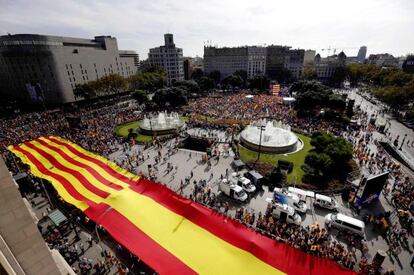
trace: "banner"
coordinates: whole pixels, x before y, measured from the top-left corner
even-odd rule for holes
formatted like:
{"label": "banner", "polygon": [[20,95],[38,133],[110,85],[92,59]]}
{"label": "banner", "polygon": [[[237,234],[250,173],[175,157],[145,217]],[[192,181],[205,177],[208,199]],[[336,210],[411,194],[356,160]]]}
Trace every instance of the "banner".
{"label": "banner", "polygon": [[162,185],[139,177],[121,168],[104,158],[91,153],[68,141],[57,137],[42,137],[32,141],[9,147],[11,151],[30,167],[31,173],[50,182],[64,200],[82,210],[90,219],[103,226],[114,239],[140,258],[148,265],[160,274],[333,274],[338,275],[355,273],[339,266],[330,260],[316,257],[264,236],[231,219],[179,195]]}

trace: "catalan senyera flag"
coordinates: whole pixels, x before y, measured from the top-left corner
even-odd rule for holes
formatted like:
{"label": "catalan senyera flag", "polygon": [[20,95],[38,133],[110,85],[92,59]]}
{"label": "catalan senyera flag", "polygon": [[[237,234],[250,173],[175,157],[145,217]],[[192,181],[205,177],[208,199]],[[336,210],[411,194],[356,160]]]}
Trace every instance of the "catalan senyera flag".
{"label": "catalan senyera flag", "polygon": [[48,136],[8,148],[29,166],[32,174],[49,181],[64,200],[83,211],[90,219],[103,226],[112,237],[160,274],[254,274],[333,274],[338,275],[355,273],[341,267],[332,261],[313,256],[293,248],[286,244],[268,238],[231,219],[179,195],[162,185],[139,177],[121,168],[104,158],[91,153],[73,143],[58,137]]}

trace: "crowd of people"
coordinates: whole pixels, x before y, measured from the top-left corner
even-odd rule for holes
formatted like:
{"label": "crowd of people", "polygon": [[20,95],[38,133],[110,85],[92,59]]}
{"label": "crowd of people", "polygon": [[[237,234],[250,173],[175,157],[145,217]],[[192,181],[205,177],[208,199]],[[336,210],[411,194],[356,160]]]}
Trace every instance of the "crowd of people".
{"label": "crowd of people", "polygon": [[[321,129],[343,136],[354,144],[354,155],[361,167],[373,173],[389,170],[393,180],[385,189],[384,194],[391,196],[391,200],[397,208],[412,210],[414,205],[413,200],[414,188],[409,178],[405,176],[400,167],[378,146],[374,150],[371,145],[377,143],[372,134],[376,128],[368,123],[360,129],[348,129],[344,132],[339,126],[316,117],[299,118],[293,108],[276,102],[273,96],[258,95],[248,99],[244,93],[222,96],[212,96],[190,101],[184,112],[222,119],[230,118],[246,121],[262,118],[274,118],[309,133]],[[138,151],[132,151],[128,143],[122,143],[121,138],[115,136],[113,130],[115,125],[138,119],[140,115],[135,112],[136,106],[124,106],[116,101],[112,100],[102,104],[85,108],[78,108],[76,112],[80,118],[79,125],[74,126],[69,124],[66,111],[62,108],[57,110],[22,114],[1,121],[0,132],[0,151],[10,170],[15,173],[19,170],[18,163],[6,149],[7,146],[34,139],[40,136],[54,135],[71,140],[88,150],[107,157],[120,148],[124,151],[126,158],[117,161],[118,165],[132,172],[139,173],[136,169],[142,163],[149,160],[150,156]],[[311,228],[307,228],[285,223],[272,216],[269,210],[264,214],[245,209],[239,208],[234,217],[243,223],[267,235],[286,242],[291,246],[316,255],[329,258],[351,269],[356,265],[355,247],[359,247],[363,255],[366,251],[363,242],[352,236],[348,239],[352,245],[350,250],[331,238],[327,231],[317,225]],[[158,152],[155,158],[155,164],[149,168],[149,177],[155,180],[159,165],[167,163],[166,173],[174,177],[177,168],[169,162],[168,157],[177,152],[178,138],[167,141],[154,140],[152,144],[146,144],[144,150],[151,146]],[[189,198],[227,215],[230,208],[228,204],[217,199],[208,180],[193,181],[192,191]],[[47,241],[51,246],[56,248],[71,261],[80,255],[81,248],[68,246],[63,238],[52,231]],[[202,125],[205,130],[195,130],[195,136],[212,138],[219,142],[232,140],[232,133],[228,131],[222,141],[206,120]],[[91,263],[88,259],[78,259],[80,272],[88,272],[92,269],[105,270],[106,262]],[[190,174],[187,182],[181,184],[177,192],[181,193],[184,188],[192,182]],[[409,217],[406,222],[410,226],[407,232],[412,232],[412,221]],[[361,119],[366,119],[367,114],[362,111],[359,115]],[[400,236],[391,234],[389,239],[393,240]],[[161,153],[164,145],[168,149],[167,153]],[[105,257],[111,261],[112,257]]]}
{"label": "crowd of people", "polygon": [[[117,150],[122,140],[114,134],[114,126],[133,120],[136,120],[141,117],[132,112],[138,108],[132,103],[130,107],[116,104],[126,99],[122,98],[117,100],[110,100],[84,108],[75,108],[75,110],[67,110],[63,107],[53,110],[17,114],[5,119],[1,119],[0,128],[0,152],[8,167],[15,174],[19,169],[11,154],[7,149],[8,146],[22,143],[43,136],[55,135],[72,141],[89,150],[101,155],[106,156]],[[75,125],[70,125],[70,118],[75,117]]]}
{"label": "crowd of people", "polygon": [[246,122],[263,118],[275,119],[307,133],[311,133],[319,129],[323,129],[332,133],[339,134],[340,128],[334,123],[320,119],[315,116],[303,118],[297,116],[296,112],[292,106],[282,104],[271,95],[260,94],[253,97],[245,97],[249,94],[241,92],[241,93],[227,95],[211,96],[199,99],[191,100],[188,106],[183,110],[192,114],[197,114],[211,118],[222,119],[237,119],[235,120]]}

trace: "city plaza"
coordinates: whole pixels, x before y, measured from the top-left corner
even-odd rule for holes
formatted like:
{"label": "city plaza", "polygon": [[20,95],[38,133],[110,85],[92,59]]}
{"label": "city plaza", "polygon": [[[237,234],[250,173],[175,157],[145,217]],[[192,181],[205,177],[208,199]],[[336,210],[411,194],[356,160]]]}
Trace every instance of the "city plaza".
{"label": "city plaza", "polygon": [[[238,220],[246,226],[277,240],[303,250],[299,241],[285,234],[321,234],[328,239],[322,247],[316,242],[305,250],[309,253],[334,260],[344,267],[358,271],[367,268],[378,251],[386,252],[382,265],[384,270],[393,268],[400,274],[411,274],[410,253],[413,243],[412,238],[400,224],[397,210],[392,202],[390,191],[393,187],[394,180],[392,175],[378,200],[358,213],[341,198],[341,193],[336,190],[318,191],[332,197],[339,203],[338,212],[367,222],[366,215],[375,216],[389,212],[390,229],[393,233],[386,238],[397,238],[398,247],[390,248],[389,239],[387,241],[379,234],[374,221],[366,223],[364,239],[351,235],[344,235],[334,229],[328,231],[325,227],[325,216],[332,211],[314,207],[312,198],[305,198],[307,209],[306,213],[301,213],[301,225],[290,225],[287,232],[283,221],[277,225],[283,227],[285,232],[279,230],[268,232],[263,223],[273,196],[273,184],[265,186],[257,185],[257,190],[242,202],[228,196],[219,187],[223,179],[230,178],[237,169],[234,165],[236,159],[246,157],[234,151],[234,139],[240,139],[234,127],[224,128],[209,126],[208,120],[195,122],[191,122],[190,115],[183,117],[176,114],[160,113],[163,115],[143,114],[140,110],[131,115],[133,110],[137,110],[137,106],[131,105],[124,110],[118,110],[115,116],[101,121],[115,123],[99,129],[107,131],[106,145],[110,148],[98,147],[110,160],[133,173],[154,181],[180,195],[195,201],[228,217]],[[152,272],[145,263],[130,253],[125,253],[126,249],[115,242],[102,231],[104,242],[99,237],[98,231],[103,229],[76,219],[78,229],[70,232],[70,236],[81,243],[80,248],[76,245],[68,250],[81,250],[82,257],[73,259],[74,269],[86,272],[94,268],[104,269],[110,272]],[[375,140],[393,139],[374,130],[368,123],[368,118],[373,114],[379,115],[381,108],[365,99],[355,91],[351,91],[349,97],[355,99],[357,105],[362,111],[357,113],[357,118],[362,127],[358,136],[343,132],[344,137],[356,145],[356,140],[367,131],[373,134],[370,142],[366,144],[371,152],[379,153]],[[38,189],[33,192],[41,196],[26,195],[36,208],[35,213],[43,223],[48,213],[52,211],[49,201],[56,206],[56,195],[42,192],[52,188],[42,189],[37,182]],[[209,154],[202,150],[191,150],[180,145],[181,141],[187,137],[198,138],[209,141]],[[280,155],[286,159],[305,150],[310,150],[303,140],[310,134],[312,128],[304,129],[299,139],[293,138],[294,142],[300,142],[300,146],[287,154],[283,151]],[[277,126],[290,131],[285,125],[294,120],[293,113],[285,114],[278,119],[286,123],[272,123]],[[363,164],[360,168],[363,172],[375,174],[382,172],[381,167],[368,167]],[[16,159],[9,163],[11,170],[20,175],[23,171]],[[296,177],[287,180],[291,185],[301,188],[300,180]],[[412,157],[412,149],[407,141],[406,149],[408,158]],[[113,260],[105,254],[111,250],[119,259]],[[127,135],[133,132],[132,138],[116,137],[116,134]],[[405,168],[401,168],[404,174],[412,176],[412,172]],[[174,127],[162,125],[169,120]],[[390,122],[390,127],[398,127],[395,122]],[[243,117],[254,116],[247,111]],[[329,256],[330,251],[335,251],[335,257]],[[142,120],[134,120],[137,114]],[[266,152],[260,156],[266,160]],[[139,128],[144,128],[146,137]],[[141,140],[151,141],[146,143],[138,142]],[[256,158],[258,152],[251,152]],[[98,259],[102,259],[102,264],[98,264]],[[10,159],[11,155],[6,155],[6,159]],[[81,231],[80,238],[76,230]],[[270,125],[264,121],[263,126]],[[249,168],[244,166],[242,172]],[[131,124],[135,128],[130,131]],[[93,121],[97,125],[101,122]],[[227,109],[231,106],[222,106]]]}

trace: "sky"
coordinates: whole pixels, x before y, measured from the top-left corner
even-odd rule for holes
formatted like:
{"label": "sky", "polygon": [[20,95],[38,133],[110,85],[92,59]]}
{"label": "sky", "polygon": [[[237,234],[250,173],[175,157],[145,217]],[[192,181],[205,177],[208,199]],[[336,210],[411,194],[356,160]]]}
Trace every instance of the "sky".
{"label": "sky", "polygon": [[88,38],[100,35],[110,35],[117,38],[119,48],[125,50],[134,50],[139,53],[141,59],[146,59],[149,48],[160,46],[164,43],[163,33],[173,33],[175,44],[183,49],[184,56],[203,56],[203,45],[208,44],[221,47],[226,46],[261,45],[288,45],[294,48],[313,49],[325,56],[336,48],[337,53],[342,50],[349,56],[355,56],[359,47],[365,44],[368,48],[368,54],[388,52],[396,56],[414,52],[414,36],[413,32],[414,22],[414,0],[192,0],[100,0],[0,0],[0,35],[22,33],[31,33]]}

